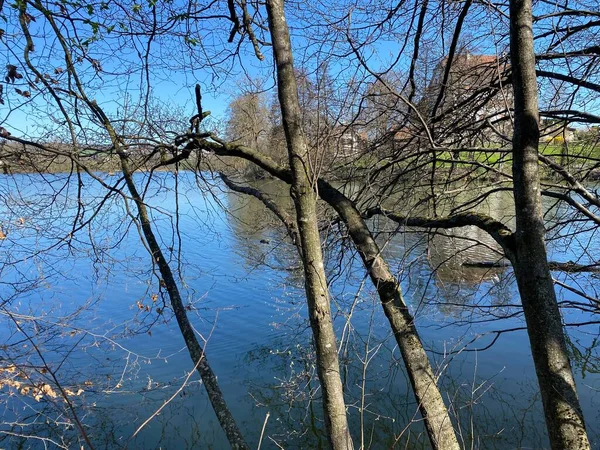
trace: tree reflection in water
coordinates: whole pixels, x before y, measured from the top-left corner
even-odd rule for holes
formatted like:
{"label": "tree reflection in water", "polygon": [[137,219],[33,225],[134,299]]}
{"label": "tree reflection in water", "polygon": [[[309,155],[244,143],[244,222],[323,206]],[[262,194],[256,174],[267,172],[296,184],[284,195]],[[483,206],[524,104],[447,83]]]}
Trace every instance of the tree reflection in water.
{"label": "tree reflection in water", "polygon": [[[96,234],[96,240],[108,243],[102,262],[90,262],[88,253],[68,257],[69,264],[59,265],[66,253],[49,254],[44,261],[28,261],[29,269],[51,267],[70,277],[46,276],[45,283],[54,283],[50,291],[32,279],[29,296],[22,296],[19,313],[29,316],[20,323],[44,354],[50,367],[60,364],[57,375],[62,385],[75,393],[79,387],[85,391],[72,401],[91,439],[106,448],[122,448],[136,429],[174,394],[172,401],[129,443],[129,448],[228,448],[197,378],[184,382],[191,369],[167,310],[157,313],[163,302],[156,292],[135,238],[117,225],[114,236]],[[188,284],[187,297],[196,328],[208,338],[207,348],[228,400],[233,404],[249,442],[258,442],[265,416],[270,413],[262,445],[274,441],[287,448],[315,448],[325,444],[318,388],[302,293],[302,277],[294,247],[277,221],[257,201],[223,190],[214,194],[229,209],[225,214],[206,196],[193,190],[193,179],[186,180],[183,174],[180,183],[189,182],[186,199],[180,201],[180,231],[184,239],[182,272]],[[466,447],[494,449],[547,447],[537,386],[526,340],[511,267],[471,268],[467,263],[502,261],[495,244],[470,228],[425,233],[414,229],[400,230],[380,219],[378,226],[381,245],[401,283],[441,378],[442,386]],[[351,427],[358,436],[362,419],[365,443],[374,448],[427,448],[427,440],[397,349],[355,253],[323,207],[321,216],[333,302]],[[4,382],[1,392],[3,403],[2,446],[34,446],[31,436],[50,439],[69,449],[81,441],[75,425],[65,419],[66,404],[46,395],[38,401]],[[592,424],[598,417],[598,392],[600,385],[597,330],[593,326],[570,328],[570,350],[586,414]],[[14,361],[31,367],[27,383],[46,383],[57,389],[31,346],[13,324],[1,330],[6,352]],[[590,313],[572,306],[577,296],[559,289],[566,323],[583,322]],[[263,181],[260,185],[285,208],[291,208],[287,191],[274,182]],[[567,276],[584,290],[596,281],[595,273],[555,274],[560,280]],[[171,174],[164,174],[163,209],[172,207]],[[118,224],[122,211],[104,214],[103,223]],[[502,198],[496,201],[495,217],[502,216],[507,204]],[[550,246],[565,251],[561,239],[554,239]],[[207,224],[205,234],[197,234],[199,220]],[[592,439],[599,439],[593,425],[590,430]]]}

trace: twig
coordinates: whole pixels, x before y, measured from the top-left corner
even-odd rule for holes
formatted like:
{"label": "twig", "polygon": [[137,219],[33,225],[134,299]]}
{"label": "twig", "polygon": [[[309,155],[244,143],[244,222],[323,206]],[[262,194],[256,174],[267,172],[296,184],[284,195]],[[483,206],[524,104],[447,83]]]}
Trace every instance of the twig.
{"label": "twig", "polygon": [[263,437],[266,427],[268,420],[270,416],[270,412],[267,412],[266,415],[263,425],[259,441],[258,445],[257,450],[260,450],[262,443]]}

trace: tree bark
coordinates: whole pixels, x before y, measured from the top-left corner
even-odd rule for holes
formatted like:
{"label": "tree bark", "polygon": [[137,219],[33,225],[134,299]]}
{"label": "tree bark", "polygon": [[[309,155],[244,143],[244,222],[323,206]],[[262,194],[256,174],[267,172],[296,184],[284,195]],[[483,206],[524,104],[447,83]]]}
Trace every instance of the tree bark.
{"label": "tree bark", "polygon": [[[404,362],[433,450],[456,450],[460,449],[447,409],[437,385],[437,380],[415,326],[414,321],[402,296],[401,288],[382,256],[380,250],[367,225],[353,202],[321,178],[318,183],[320,197],[330,205],[344,222],[379,295],[384,312],[388,319],[401,352]],[[223,176],[222,177],[227,186],[235,191],[256,197],[264,203],[266,207],[276,214],[285,226],[292,241],[296,243],[297,231],[286,216],[279,211],[275,211],[276,206],[256,189],[238,186]]]}
{"label": "tree bark", "polygon": [[400,285],[383,258],[379,247],[354,203],[340,192],[324,181],[319,180],[319,195],[334,208],[346,225],[352,240],[377,291],[384,311],[399,347],[431,444],[434,450],[456,450],[460,449],[448,411],[437,385],[437,380],[414,323],[414,318],[409,311],[402,295]]}
{"label": "tree bark", "polygon": [[267,6],[269,25],[277,72],[278,94],[288,151],[289,162],[291,170],[291,191],[295,206],[302,254],[309,318],[313,334],[317,361],[317,369],[322,391],[326,430],[331,447],[335,450],[353,449],[353,443],[349,432],[338,358],[336,339],[331,316],[330,302],[321,246],[316,209],[316,179],[310,166],[309,153],[301,123],[301,113],[299,104],[290,38],[284,12],[283,0],[267,0]]}
{"label": "tree bark", "polygon": [[[381,303],[402,354],[406,369],[428,433],[432,448],[436,450],[452,450],[460,448],[446,407],[437,385],[437,380],[422,344],[414,323],[414,319],[410,313],[402,296],[401,288],[383,258],[381,252],[366,223],[353,202],[324,180],[318,179],[318,195],[335,210],[348,228],[352,240],[360,255],[364,265],[380,297]],[[289,184],[293,183],[291,173],[260,153],[246,147],[228,144],[221,142],[216,144],[205,141],[200,143],[201,148],[213,151],[222,156],[232,156],[247,159],[272,175]],[[492,233],[504,237],[510,230],[486,217],[480,219]],[[287,228],[286,219],[282,219]]]}
{"label": "tree bark", "polygon": [[118,152],[121,163],[121,167],[129,192],[136,205],[144,239],[147,243],[153,259],[157,266],[167,291],[173,311],[192,360],[200,375],[215,413],[232,449],[239,450],[245,450],[249,449],[228,407],[218,384],[217,378],[209,364],[203,348],[200,344],[189,320],[176,282],[171,269],[163,254],[154,234],[146,206],[133,180],[133,174],[126,155],[122,152]]}
{"label": "tree bark", "polygon": [[[368,273],[379,294],[382,306],[403,356],[404,361],[432,446],[436,450],[452,450],[460,448],[446,407],[438,387],[436,378],[414,324],[414,320],[403,299],[401,289],[382,256],[379,248],[363,218],[353,202],[324,180],[318,179],[318,195],[333,208],[346,225]],[[290,171],[281,167],[271,159],[252,149],[223,142],[198,141],[199,148],[212,151],[219,155],[242,158],[252,162],[270,174],[291,185],[292,176]],[[486,217],[482,219],[494,233],[503,236],[511,231]]]}
{"label": "tree bark", "polygon": [[567,350],[564,331],[548,264],[544,239],[545,235],[538,169],[539,117],[532,23],[532,0],[510,0],[510,43],[514,96],[513,170],[516,219],[514,269],[522,302],[534,362],[541,393],[547,427],[552,449],[586,450],[590,447]]}

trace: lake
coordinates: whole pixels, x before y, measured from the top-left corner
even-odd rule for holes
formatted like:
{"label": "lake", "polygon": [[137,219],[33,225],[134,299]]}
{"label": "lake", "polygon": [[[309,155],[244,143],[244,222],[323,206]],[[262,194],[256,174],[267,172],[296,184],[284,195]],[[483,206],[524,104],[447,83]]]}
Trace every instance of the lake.
{"label": "lake", "polygon": [[[3,418],[0,428],[0,448],[78,448],[79,436],[72,412],[76,412],[95,448],[177,449],[182,448],[222,449],[229,448],[192,364],[135,225],[118,177],[99,173],[92,176],[44,175],[0,175],[0,228],[7,237],[0,241],[0,338],[0,378]],[[326,447],[318,383],[310,341],[299,261],[282,228],[258,201],[234,194],[208,175],[162,173],[136,175],[136,183],[146,189],[146,198],[166,256],[181,279],[180,286],[192,323],[205,342],[205,351],[230,408],[252,448],[256,448],[262,435],[262,449]],[[471,227],[431,235],[416,229],[401,230],[384,220],[372,221],[387,260],[399,279],[423,340],[440,375],[440,383],[465,448],[496,449],[548,448],[538,388],[512,270],[508,267],[469,267],[473,263],[502,261],[496,245],[488,236]],[[399,353],[374,291],[350,242],[332,225],[323,229],[331,294],[350,421],[356,448],[429,448]],[[590,301],[559,286],[557,292],[568,325],[569,344],[580,396],[593,448],[600,448],[600,377],[598,312],[581,310]],[[550,201],[546,205],[551,261],[590,263],[600,248],[596,230],[562,224],[565,211]],[[500,192],[477,207],[512,226],[510,193]],[[597,298],[598,275],[554,273],[555,278]],[[266,180],[259,185],[288,208],[287,187]],[[69,401],[62,399],[57,383],[61,385]]]}

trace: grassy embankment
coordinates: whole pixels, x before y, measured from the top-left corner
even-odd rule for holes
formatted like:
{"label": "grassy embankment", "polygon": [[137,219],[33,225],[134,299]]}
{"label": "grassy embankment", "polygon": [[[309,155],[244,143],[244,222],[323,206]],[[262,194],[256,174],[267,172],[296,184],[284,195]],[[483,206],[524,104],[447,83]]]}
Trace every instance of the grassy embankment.
{"label": "grassy embankment", "polygon": [[[463,151],[455,153],[448,151],[429,152],[411,158],[407,151],[404,157],[400,151],[397,157],[399,162],[390,169],[396,174],[400,171],[405,170],[409,176],[422,176],[426,166],[435,158],[436,167],[439,176],[443,176],[451,170],[456,174],[462,172],[471,172],[479,178],[492,177],[498,177],[498,172],[511,173],[512,156],[509,148],[496,148],[491,146],[479,151]],[[540,142],[540,154],[549,157],[555,162],[574,174],[584,171],[592,172],[586,176],[596,179],[600,177],[600,143],[594,142],[576,142],[565,145],[561,143],[547,142]],[[339,166],[342,172],[352,168],[361,170],[374,171],[390,163],[390,158],[379,158],[374,155],[364,155],[352,162],[350,168],[347,161]],[[557,174],[540,161],[541,176],[548,179],[555,177]],[[415,167],[421,167],[417,174],[413,171]]]}

